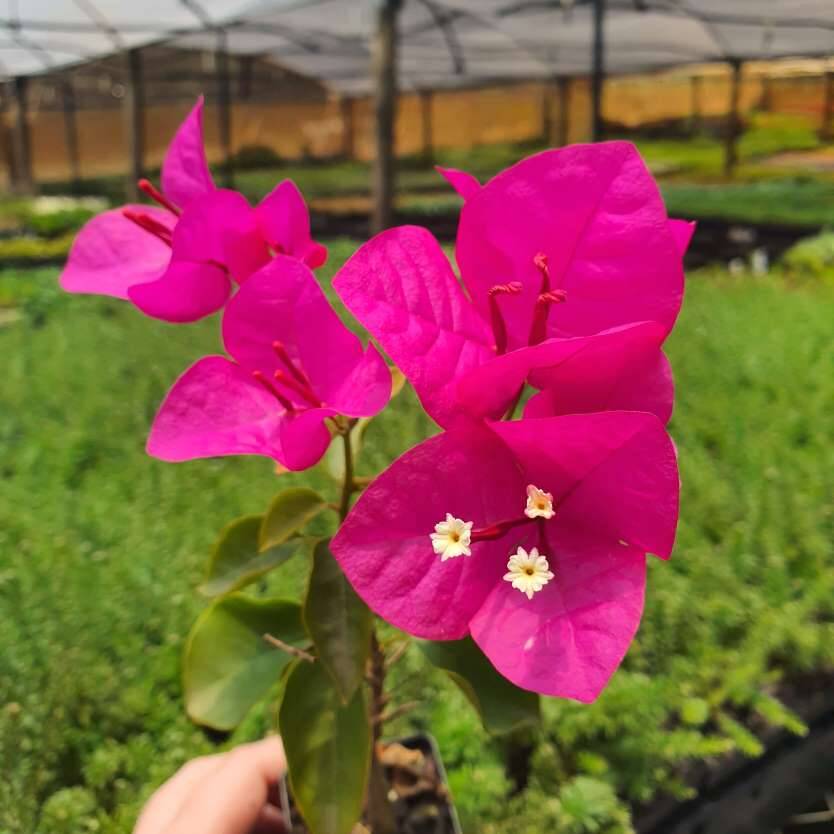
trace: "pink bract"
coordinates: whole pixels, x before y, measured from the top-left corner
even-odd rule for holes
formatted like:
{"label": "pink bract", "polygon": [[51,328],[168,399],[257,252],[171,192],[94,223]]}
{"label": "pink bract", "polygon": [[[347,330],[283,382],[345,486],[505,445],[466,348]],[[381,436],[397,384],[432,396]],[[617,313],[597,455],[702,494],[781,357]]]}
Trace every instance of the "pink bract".
{"label": "pink bract", "polygon": [[128,299],[147,315],[173,322],[190,322],[221,309],[236,286],[265,263],[273,252],[290,255],[315,268],[326,261],[326,249],[311,239],[308,209],[296,187],[289,181],[282,182],[254,210],[240,193],[215,188],[205,155],[202,128],[202,97],[173,137],[162,167],[163,194],[144,182],[140,184],[163,208],[140,205],[126,206],[94,218],[79,232],[60,281],[66,291],[103,294]]}
{"label": "pink bract", "polygon": [[548,259],[551,286],[567,292],[568,300],[548,322],[548,336],[588,335],[629,322],[656,321],[671,331],[683,296],[683,273],[679,241],[673,236],[658,187],[632,143],[609,142],[592,145],[578,145],[536,154],[498,174],[464,204],[461,213],[456,252],[462,279],[474,302],[487,313],[489,288],[511,281],[521,282],[523,293],[507,299],[504,308],[513,347],[526,343],[522,335],[529,332],[535,300],[542,281],[534,260],[539,253]]}
{"label": "pink bract", "polygon": [[223,318],[223,340],[231,359],[214,355],[199,360],[177,380],[158,411],[148,442],[147,453],[166,461],[180,461],[213,456],[249,454],[269,456],[293,471],[307,468],[318,462],[331,440],[325,419],[340,414],[352,417],[372,416],[384,407],[391,393],[391,375],[381,356],[372,345],[366,351],[357,337],[349,332],[332,309],[308,267],[293,258],[279,255],[247,280],[227,306]]}
{"label": "pink bract", "polygon": [[195,106],[177,130],[168,148],[162,165],[161,176],[162,187],[165,194],[173,203],[184,209],[195,200],[209,195],[215,188],[206,157],[203,133],[203,117],[204,97],[200,96]]}
{"label": "pink bract", "polygon": [[[459,639],[469,632],[500,673],[522,688],[588,702],[596,698],[621,661],[640,623],[645,587],[645,557],[648,552],[666,559],[672,551],[678,512],[678,476],[674,448],[661,423],[652,414],[616,412],[561,416],[489,425],[466,421],[403,454],[364,491],[332,543],[333,552],[357,592],[378,615],[414,636],[437,640]],[[504,524],[501,537],[471,541],[472,554],[443,561],[433,551],[430,534],[447,513],[474,524],[475,533]],[[503,580],[508,558],[519,547],[539,547],[556,577],[530,599]],[[527,483],[553,493],[556,516],[550,520],[529,520],[523,515]]]}
{"label": "pink bract", "polygon": [[127,300],[130,286],[158,279],[166,271],[172,247],[126,218],[123,213],[124,209],[145,213],[171,232],[176,222],[175,215],[161,209],[137,204],[103,212],[86,223],[73,242],[66,265],[60,277],[60,287],[68,292],[101,294]]}
{"label": "pink bract", "polygon": [[[671,375],[659,349],[668,330],[658,322],[634,322],[591,335],[546,341],[497,355],[497,338],[488,316],[468,300],[439,244],[427,230],[417,227],[400,227],[380,234],[359,249],[338,273],[332,285],[349,309],[372,334],[413,385],[426,411],[442,426],[449,426],[461,412],[499,420],[526,380],[539,387],[554,386],[557,399],[550,414],[623,408],[652,411],[665,421],[671,413],[673,390]],[[549,317],[558,319],[571,300],[552,309]],[[502,295],[496,299],[500,310],[515,297]]]}
{"label": "pink bract", "polygon": [[164,320],[181,323],[194,321],[218,310],[225,304],[233,289],[233,281],[242,282],[270,259],[269,249],[261,236],[251,208],[245,198],[236,192],[216,188],[207,196],[192,203],[182,214],[174,228],[168,269],[157,281],[129,287],[128,298],[146,315]]}

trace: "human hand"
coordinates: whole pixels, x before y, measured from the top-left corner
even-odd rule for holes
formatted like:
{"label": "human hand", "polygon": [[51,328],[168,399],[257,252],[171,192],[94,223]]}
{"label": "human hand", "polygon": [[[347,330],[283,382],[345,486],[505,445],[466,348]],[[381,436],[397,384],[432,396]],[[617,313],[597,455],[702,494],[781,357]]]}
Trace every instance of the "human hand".
{"label": "human hand", "polygon": [[243,745],[225,753],[197,758],[187,763],[153,795],[141,813],[133,834],[248,834],[276,834],[286,831],[282,814],[277,804],[276,789],[287,767],[283,746],[279,737],[270,737],[259,742]]}

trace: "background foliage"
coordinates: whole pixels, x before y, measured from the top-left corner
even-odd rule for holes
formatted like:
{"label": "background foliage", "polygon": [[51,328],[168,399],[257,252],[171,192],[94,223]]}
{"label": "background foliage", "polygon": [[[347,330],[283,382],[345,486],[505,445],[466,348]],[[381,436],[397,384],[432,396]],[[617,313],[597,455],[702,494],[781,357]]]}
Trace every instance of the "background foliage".
{"label": "background foliage", "polygon": [[[0,404],[0,769],[0,830],[5,834],[126,833],[147,794],[189,757],[260,734],[276,720],[267,708],[252,714],[229,740],[210,737],[190,724],[183,711],[180,658],[184,636],[205,601],[197,593],[212,542],[225,522],[264,509],[266,498],[297,476],[276,477],[268,460],[235,458],[169,466],[144,456],[143,443],[152,415],[170,381],[195,357],[217,349],[217,321],[176,328],[148,320],[116,301],[62,296],[55,287],[56,270],[0,274],[0,354],[4,359]],[[437,735],[467,832],[628,832],[630,806],[663,790],[685,795],[682,767],[735,750],[755,756],[760,748],[755,732],[770,722],[803,728],[772,696],[783,677],[834,666],[834,506],[834,397],[834,286],[795,268],[766,279],[704,271],[690,275],[682,319],[669,344],[680,391],[671,429],[680,450],[683,484],[682,520],[675,556],[669,564],[652,563],[646,616],[637,641],[609,689],[593,707],[545,699],[542,732],[535,736],[531,784],[508,802],[511,784],[502,767],[502,743],[488,739],[459,689],[412,650],[400,664],[392,680],[404,699],[419,698],[423,707],[390,729],[393,734],[426,727]],[[433,429],[407,389],[370,428],[360,473],[374,471]],[[296,557],[271,575],[264,590],[298,598],[310,560]],[[327,279],[352,249],[349,241],[333,244]],[[332,497],[332,482],[318,470],[302,477]]]}

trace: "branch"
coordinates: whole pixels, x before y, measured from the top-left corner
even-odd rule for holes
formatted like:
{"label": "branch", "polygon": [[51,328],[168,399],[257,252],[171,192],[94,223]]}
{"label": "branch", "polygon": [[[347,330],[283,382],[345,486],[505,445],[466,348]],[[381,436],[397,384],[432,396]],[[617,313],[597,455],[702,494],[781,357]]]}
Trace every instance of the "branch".
{"label": "branch", "polygon": [[265,633],[262,638],[272,646],[283,651],[292,656],[310,662],[315,662],[316,658],[312,654],[288,644],[270,634]]}
{"label": "branch", "polygon": [[421,702],[416,701],[407,702],[395,708],[374,717],[374,722],[379,725],[395,720],[407,714],[420,706]]}
{"label": "branch", "polygon": [[385,660],[385,666],[386,670],[391,668],[395,664],[404,656],[411,644],[411,638],[406,638],[397,646]]}

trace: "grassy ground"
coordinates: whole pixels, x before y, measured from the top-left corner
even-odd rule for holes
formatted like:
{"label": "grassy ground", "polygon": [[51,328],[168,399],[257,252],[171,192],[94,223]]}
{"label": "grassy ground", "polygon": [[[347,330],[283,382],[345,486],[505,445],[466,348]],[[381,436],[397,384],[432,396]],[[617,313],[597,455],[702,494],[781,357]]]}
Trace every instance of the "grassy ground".
{"label": "grassy ground", "polygon": [[[0,768],[0,829],[4,834],[127,833],[142,798],[184,760],[214,745],[183,716],[178,665],[183,636],[201,605],[194,590],[217,528],[240,513],[261,511],[278,483],[267,460],[227,459],[166,466],[143,455],[144,436],[157,404],[175,375],[195,357],[217,349],[216,321],[175,328],[144,319],[121,302],[60,295],[54,288],[55,271],[0,274],[0,305],[15,305],[15,313],[0,317],[0,354],[5,358],[0,398]],[[755,756],[759,744],[747,729],[766,721],[801,728],[770,696],[783,674],[834,666],[834,507],[834,391],[833,288],[703,272],[691,277],[682,320],[669,345],[678,383],[678,406],[671,427],[680,451],[683,485],[682,520],[675,559],[652,565],[646,617],[637,642],[607,693],[592,708],[549,700],[542,732],[535,736],[531,785],[508,803],[501,745],[486,738],[455,689],[409,656],[398,674],[404,693],[425,700],[416,717],[391,731],[428,726],[438,735],[468,832],[628,832],[628,805],[664,789],[682,793],[681,766],[736,748]],[[373,471],[432,429],[407,393],[371,427],[364,471]],[[297,559],[274,579],[289,594],[300,585],[303,564]],[[262,733],[270,717],[259,712],[237,732],[236,740]],[[333,266],[348,255],[350,244],[333,246]],[[327,490],[326,478],[316,470],[308,477]]]}

